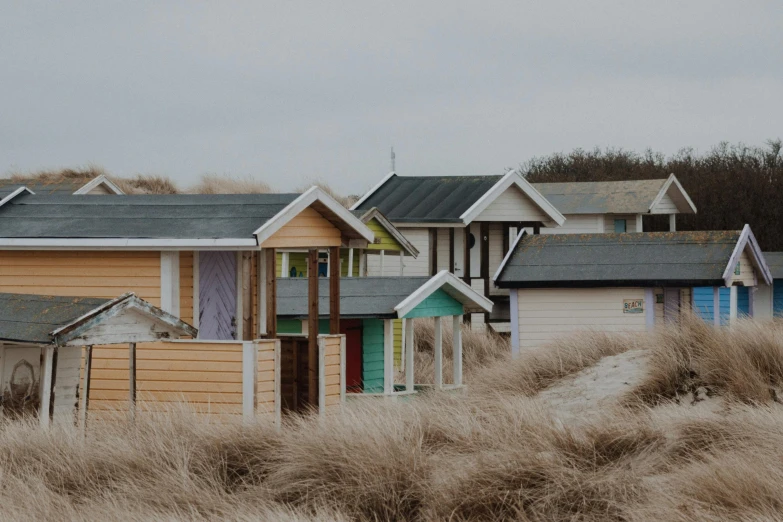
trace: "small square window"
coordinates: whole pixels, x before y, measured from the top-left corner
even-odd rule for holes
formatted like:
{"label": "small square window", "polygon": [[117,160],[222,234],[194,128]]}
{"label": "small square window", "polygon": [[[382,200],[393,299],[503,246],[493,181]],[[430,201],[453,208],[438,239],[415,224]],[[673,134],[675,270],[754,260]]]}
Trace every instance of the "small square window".
{"label": "small square window", "polygon": [[614,222],[614,232],[617,233],[625,233],[626,231],[626,220],[624,219],[615,219]]}

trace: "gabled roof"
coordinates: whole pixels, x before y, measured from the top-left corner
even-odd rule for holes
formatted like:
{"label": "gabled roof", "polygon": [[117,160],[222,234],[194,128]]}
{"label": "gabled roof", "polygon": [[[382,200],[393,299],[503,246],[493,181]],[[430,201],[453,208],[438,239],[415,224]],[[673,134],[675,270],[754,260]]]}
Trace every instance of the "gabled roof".
{"label": "gabled roof", "polygon": [[375,219],[400,245],[407,254],[415,258],[420,254],[418,250],[376,207],[366,210],[352,210],[351,212],[359,219],[366,224]]}
{"label": "gabled roof", "polygon": [[592,287],[685,286],[722,286],[730,284],[732,273],[742,251],[749,252],[761,279],[766,280],[771,277],[748,225],[741,231],[675,232],[604,234],[521,235],[495,275],[495,284],[502,288]]}
{"label": "gabled roof", "polygon": [[639,214],[656,213],[656,206],[667,194],[676,206],[679,213],[695,213],[697,209],[673,173],[666,179],[599,182],[541,183],[536,183],[532,185],[563,214]]}
{"label": "gabled roof", "polygon": [[34,194],[30,189],[24,186],[9,186],[4,188],[0,186],[0,207],[8,203],[17,197],[21,196],[25,194]]}
{"label": "gabled roof", "polygon": [[763,254],[773,279],[783,279],[783,252],[764,252]]}
{"label": "gabled roof", "polygon": [[258,245],[261,240],[280,228],[305,208],[311,206],[342,230],[344,237],[372,241],[373,233],[347,210],[316,186],[302,194],[192,195],[118,195],[111,198],[27,195],[13,199],[0,208],[0,246],[8,248],[153,248],[158,249],[199,248],[204,249],[251,248]]}
{"label": "gabled roof", "polygon": [[35,193],[43,195],[63,195],[86,194],[98,186],[102,186],[110,193],[117,195],[124,194],[124,192],[104,175],[100,175],[87,182],[80,180],[63,178],[50,180],[42,179],[0,179],[0,191],[8,187],[17,187],[21,185],[26,186]]}
{"label": "gabled roof", "polygon": [[529,183],[513,170],[502,176],[400,176],[392,173],[357,202],[351,209],[365,210],[376,207],[394,223],[469,223],[496,198],[511,185],[515,185],[548,215],[554,223],[562,224],[565,220],[561,213]]}
{"label": "gabled roof", "polygon": [[151,330],[150,325],[155,322],[162,325],[159,333],[165,337],[196,336],[197,330],[169,314],[153,306],[131,293],[125,294],[113,300],[79,297],[71,297],[0,293],[0,340],[12,342],[40,344],[51,344],[59,346],[80,345],[77,339],[103,322],[129,310],[148,318],[150,324],[140,326],[139,333],[146,338],[142,339],[131,332],[117,338],[117,343],[125,343],[146,340]]}
{"label": "gabled roof", "polygon": [[[493,304],[452,274],[444,271],[432,277],[370,277],[340,278],[340,312],[342,318],[397,318],[402,316],[439,288],[464,305],[467,311],[483,312],[491,310]],[[279,316],[290,318],[306,318],[308,314],[307,302],[308,290],[308,280],[304,278],[277,278],[277,310]],[[329,317],[329,278],[319,278],[319,315]]]}

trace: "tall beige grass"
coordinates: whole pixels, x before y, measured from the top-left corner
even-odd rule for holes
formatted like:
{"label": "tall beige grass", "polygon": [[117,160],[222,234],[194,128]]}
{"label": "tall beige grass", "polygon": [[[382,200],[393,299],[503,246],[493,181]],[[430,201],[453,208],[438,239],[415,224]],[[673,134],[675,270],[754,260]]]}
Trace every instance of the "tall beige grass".
{"label": "tall beige grass", "polygon": [[270,185],[265,182],[249,177],[239,178],[226,175],[207,174],[202,176],[200,182],[196,185],[190,188],[189,192],[200,194],[263,194],[275,192]]}
{"label": "tall beige grass", "polygon": [[[783,408],[757,387],[734,384],[738,376],[764,377],[774,386],[777,368],[772,359],[780,325],[739,325],[732,329],[703,329],[697,324],[686,324],[679,328],[637,337],[590,333],[556,343],[520,362],[508,362],[505,340],[465,341],[466,361],[479,361],[467,391],[459,394],[430,392],[410,402],[357,402],[329,418],[291,417],[279,432],[270,425],[214,425],[185,412],[140,417],[135,424],[93,422],[85,439],[73,428],[56,428],[43,433],[33,423],[7,422],[0,425],[0,501],[5,519],[198,520],[524,520],[643,521],[666,520],[775,520],[783,518],[783,458]],[[574,425],[563,424],[535,393],[609,355],[630,349],[651,350],[652,361],[674,359],[674,364],[651,362],[647,377],[661,392],[656,399],[650,383],[632,408],[612,409]],[[695,366],[726,402],[726,409],[713,411],[678,405],[670,400]],[[419,332],[422,352],[428,350],[426,336]]]}

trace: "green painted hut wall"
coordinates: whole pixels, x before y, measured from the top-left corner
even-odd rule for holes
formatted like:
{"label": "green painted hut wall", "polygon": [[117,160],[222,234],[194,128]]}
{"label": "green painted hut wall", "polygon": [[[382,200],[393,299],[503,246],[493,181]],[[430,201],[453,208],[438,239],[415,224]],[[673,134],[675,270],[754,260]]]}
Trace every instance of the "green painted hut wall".
{"label": "green painted hut wall", "polygon": [[372,250],[399,251],[403,249],[399,242],[374,218],[365,224],[375,234],[375,242],[368,245],[367,249]]}
{"label": "green painted hut wall", "polygon": [[[289,252],[289,274],[285,275],[290,276],[290,269],[295,266],[297,270],[297,277],[307,277],[307,258],[308,254],[305,252]],[[341,276],[347,277],[348,273],[348,249],[341,249]],[[352,273],[354,277],[358,277],[359,273],[360,259],[359,250],[355,248],[353,263],[354,267]],[[277,253],[276,273],[277,277],[283,277],[282,270],[282,252]]]}
{"label": "green painted hut wall", "polygon": [[[284,319],[278,318],[277,330],[279,334],[301,334],[303,331],[303,320],[297,319]],[[329,334],[330,328],[329,329],[330,324],[328,319],[319,319],[319,334]]]}
{"label": "green painted hut wall", "polygon": [[442,289],[438,289],[425,299],[415,308],[405,315],[405,318],[409,318],[432,317],[462,315],[464,312],[464,307],[460,302],[450,296]]}
{"label": "green painted hut wall", "polygon": [[362,344],[363,365],[362,370],[363,389],[364,393],[382,393],[384,389],[384,327],[383,320],[379,319],[363,319]]}

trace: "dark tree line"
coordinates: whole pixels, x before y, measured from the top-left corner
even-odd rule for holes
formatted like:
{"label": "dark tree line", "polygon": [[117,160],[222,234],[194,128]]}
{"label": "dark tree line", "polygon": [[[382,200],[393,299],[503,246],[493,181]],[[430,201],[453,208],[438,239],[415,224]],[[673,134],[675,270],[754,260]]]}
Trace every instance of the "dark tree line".
{"label": "dark tree line", "polygon": [[[600,150],[586,151],[578,149],[567,155],[559,154],[535,158],[521,167],[529,182],[614,181],[665,178],[674,173],[694,202],[699,212],[695,215],[678,215],[677,220],[678,230],[738,230],[748,223],[765,251],[783,251],[783,143],[779,140],[769,140],[765,147],[752,147],[741,144],[733,145],[722,143],[705,154],[697,154],[691,149],[684,149],[672,157],[650,151],[641,154],[619,150]],[[649,219],[650,230],[666,230],[668,222],[660,219]],[[646,218],[645,230],[649,227]]]}

